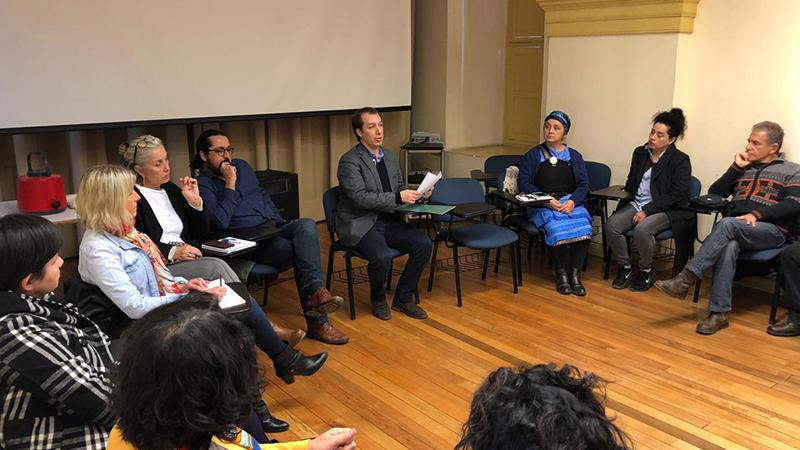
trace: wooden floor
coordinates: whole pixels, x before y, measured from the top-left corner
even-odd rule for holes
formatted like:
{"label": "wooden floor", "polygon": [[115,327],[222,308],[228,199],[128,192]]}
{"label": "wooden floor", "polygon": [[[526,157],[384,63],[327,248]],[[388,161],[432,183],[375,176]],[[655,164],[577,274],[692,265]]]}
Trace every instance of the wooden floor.
{"label": "wooden floor", "polygon": [[[360,449],[449,449],[457,442],[474,390],[486,375],[499,366],[546,362],[569,363],[608,379],[608,408],[639,449],[678,448],[724,449],[800,448],[800,339],[770,337],[765,332],[770,296],[760,291],[737,289],[731,327],[713,336],[699,336],[693,329],[707,309],[707,290],[698,304],[670,299],[654,289],[646,293],[612,290],[609,281],[602,280],[600,259],[592,258],[584,278],[588,297],[561,296],[553,291],[551,270],[535,251],[532,262],[524,261],[524,287],[514,296],[507,262],[481,282],[479,270],[463,274],[464,307],[456,307],[453,272],[438,271],[432,293],[425,292],[427,270],[421,282],[422,304],[430,316],[426,321],[413,320],[395,312],[391,321],[380,321],[370,314],[367,284],[356,285],[357,320],[351,322],[346,308],[332,315],[334,324],[351,337],[349,345],[331,346],[305,339],[298,347],[308,354],[328,350],[330,358],[320,373],[286,386],[268,366],[265,397],[273,413],[291,424],[290,431],[273,436],[283,441],[312,436],[332,426],[356,426]],[[274,321],[286,326],[304,326],[293,282],[284,282],[272,287],[267,312]],[[323,224],[319,228],[325,262],[328,244]],[[346,284],[334,281],[332,291],[346,297]],[[344,268],[342,256],[336,255],[336,270]]]}
{"label": "wooden floor", "polygon": [[[695,334],[694,326],[707,309],[707,291],[698,304],[670,299],[654,289],[646,293],[613,290],[602,278],[600,259],[592,258],[585,279],[588,297],[560,296],[552,289],[551,270],[535,251],[532,262],[524,262],[524,285],[516,296],[512,292],[508,263],[481,282],[479,270],[463,274],[464,307],[456,307],[453,273],[438,271],[432,293],[426,293],[427,271],[422,280],[422,305],[430,315],[426,321],[413,320],[395,312],[388,323],[370,316],[367,284],[356,285],[357,320],[351,322],[345,308],[331,316],[335,324],[352,338],[346,346],[330,346],[308,339],[298,346],[306,353],[328,351],[331,359],[319,373],[286,386],[268,369],[269,383],[265,395],[275,415],[291,423],[290,431],[276,436],[282,440],[311,436],[333,425],[356,426],[360,449],[448,449],[457,442],[475,388],[489,372],[500,366],[545,362],[570,363],[608,379],[608,407],[639,449],[672,448],[728,449],[745,448],[800,448],[800,339],[770,337],[765,333],[770,297],[763,292],[737,289],[731,327],[711,337]],[[303,326],[293,282],[272,287],[268,312],[273,320],[284,325]],[[335,281],[331,290],[345,297],[347,285]],[[344,268],[343,259],[337,254],[336,269]],[[324,262],[328,243],[322,242]],[[328,235],[320,225],[320,239]]]}

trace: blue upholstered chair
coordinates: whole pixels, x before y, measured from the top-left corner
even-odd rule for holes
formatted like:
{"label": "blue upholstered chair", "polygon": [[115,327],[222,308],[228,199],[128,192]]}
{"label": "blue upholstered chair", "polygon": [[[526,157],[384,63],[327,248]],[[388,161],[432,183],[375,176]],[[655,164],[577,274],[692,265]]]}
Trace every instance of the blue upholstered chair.
{"label": "blue upholstered chair", "polygon": [[[523,155],[495,155],[487,158],[484,163],[484,172],[488,174],[491,173],[504,174],[507,168],[512,165],[519,165]],[[498,181],[494,179],[484,181],[487,191],[491,188],[498,189],[502,189],[502,183],[498,185]]]}
{"label": "blue upholstered chair", "polygon": [[[481,222],[475,222],[469,219],[460,218],[452,214],[433,216],[433,220],[437,227],[437,232],[434,244],[428,287],[428,291],[432,290],[435,273],[437,251],[440,243],[444,242],[446,246],[452,245],[457,298],[457,305],[462,307],[462,297],[458,248],[463,247],[481,250],[483,254],[483,268],[481,280],[485,280],[490,250],[509,246],[511,250],[511,258],[513,289],[514,293],[518,293],[517,268],[519,255],[516,249],[518,238],[517,234],[506,228],[497,225],[486,223],[486,215],[481,215]],[[437,185],[430,199],[431,203],[451,205],[462,205],[470,203],[484,203],[484,193],[480,183],[476,180],[468,178],[451,178],[441,180]]]}
{"label": "blue upholstered chair", "polygon": [[[345,259],[350,315],[351,320],[355,320],[356,316],[355,300],[353,287],[352,258],[357,257],[363,259],[354,249],[343,245],[336,236],[335,221],[340,187],[336,186],[327,190],[323,196],[323,205],[325,218],[331,242],[328,254],[328,262],[326,278],[326,289],[330,289],[331,285],[333,268],[334,256],[336,252],[342,252]],[[387,287],[387,291],[391,290],[392,269],[391,268],[386,279]],[[403,255],[399,250],[392,249],[394,258]],[[418,290],[415,294],[415,300],[418,305],[420,301]]]}

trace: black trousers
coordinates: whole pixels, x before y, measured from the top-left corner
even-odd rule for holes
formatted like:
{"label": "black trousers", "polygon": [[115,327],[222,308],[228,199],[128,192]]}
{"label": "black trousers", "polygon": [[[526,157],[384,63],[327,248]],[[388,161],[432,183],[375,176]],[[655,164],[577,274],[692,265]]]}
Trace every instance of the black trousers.
{"label": "black trousers", "polygon": [[396,287],[393,303],[404,303],[413,301],[417,285],[431,255],[432,243],[429,237],[421,230],[395,217],[385,217],[379,219],[354,248],[357,253],[368,261],[368,273],[370,281],[370,294],[372,302],[386,302],[386,280],[393,261],[391,248],[410,255]]}
{"label": "black trousers", "polygon": [[588,252],[590,241],[589,239],[568,244],[553,246],[548,246],[553,264],[556,269],[582,268]]}
{"label": "black trousers", "polygon": [[788,312],[789,320],[795,323],[800,323],[800,242],[796,242],[782,251],[781,260],[785,293],[785,302]]}

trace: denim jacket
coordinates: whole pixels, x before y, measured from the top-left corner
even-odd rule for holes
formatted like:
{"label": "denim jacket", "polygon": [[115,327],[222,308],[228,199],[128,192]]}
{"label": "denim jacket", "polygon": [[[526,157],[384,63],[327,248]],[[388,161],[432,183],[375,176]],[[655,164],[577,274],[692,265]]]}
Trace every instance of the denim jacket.
{"label": "denim jacket", "polygon": [[160,295],[156,278],[149,256],[142,250],[131,243],[104,231],[86,230],[80,246],[78,270],[83,281],[96,285],[126,314],[132,319],[138,319],[151,310],[179,299],[183,294]]}

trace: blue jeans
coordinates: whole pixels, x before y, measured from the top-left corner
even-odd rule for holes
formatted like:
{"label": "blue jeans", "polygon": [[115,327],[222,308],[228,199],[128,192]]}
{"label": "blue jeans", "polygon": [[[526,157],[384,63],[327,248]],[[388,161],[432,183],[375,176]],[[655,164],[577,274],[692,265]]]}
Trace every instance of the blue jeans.
{"label": "blue jeans", "polygon": [[[252,261],[282,269],[290,266],[294,267],[294,276],[300,301],[304,311],[306,310],[305,302],[318,288],[322,287],[322,268],[320,254],[320,247],[317,232],[316,224],[312,219],[302,218],[288,223],[281,227],[279,234],[259,243],[258,249],[243,256]],[[324,314],[318,317],[310,317],[306,314],[306,321],[310,324],[322,324],[328,321],[328,315]]]}
{"label": "blue jeans", "polygon": [[687,264],[685,268],[700,278],[706,269],[713,267],[713,283],[711,291],[709,310],[713,312],[727,312],[731,310],[732,298],[732,284],[734,275],[736,271],[736,264],[740,250],[760,250],[776,248],[784,244],[786,238],[783,232],[774,224],[763,222],[756,222],[755,226],[749,225],[743,221],[732,217],[720,219],[697,253]]}
{"label": "blue jeans", "polygon": [[373,227],[367,232],[353,249],[362,257],[367,259],[371,301],[377,303],[386,301],[386,281],[393,264],[393,249],[410,256],[396,286],[393,303],[399,304],[413,301],[419,280],[431,255],[432,241],[423,231],[395,217],[379,218]]}

